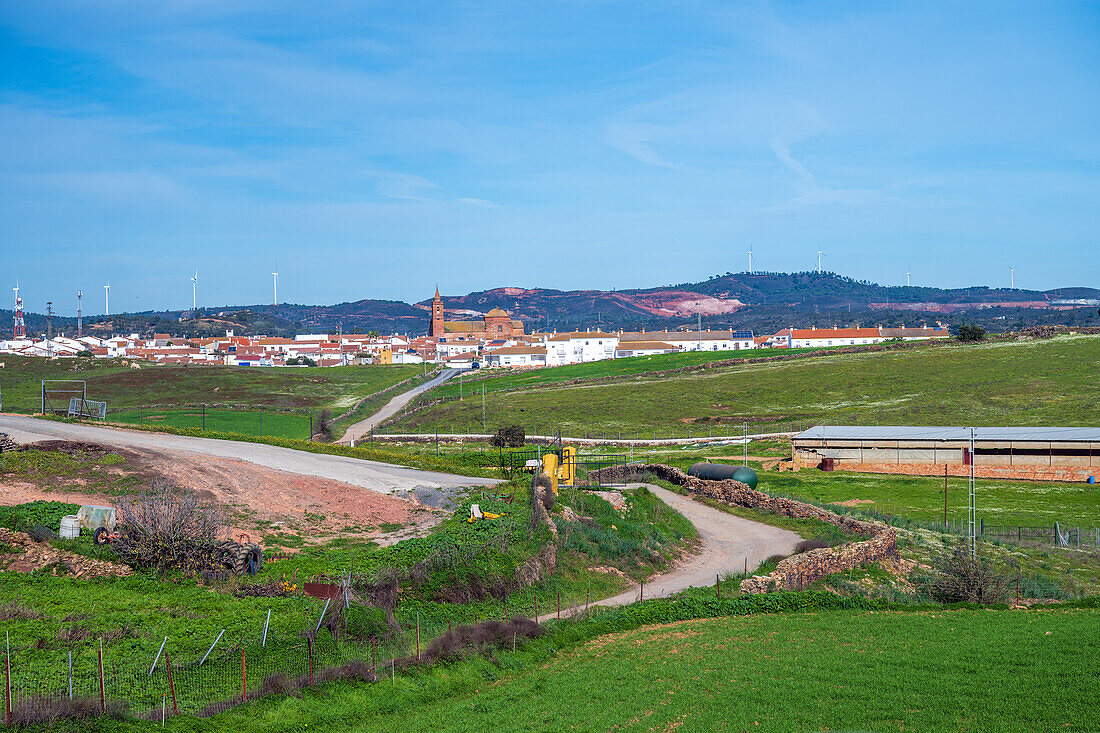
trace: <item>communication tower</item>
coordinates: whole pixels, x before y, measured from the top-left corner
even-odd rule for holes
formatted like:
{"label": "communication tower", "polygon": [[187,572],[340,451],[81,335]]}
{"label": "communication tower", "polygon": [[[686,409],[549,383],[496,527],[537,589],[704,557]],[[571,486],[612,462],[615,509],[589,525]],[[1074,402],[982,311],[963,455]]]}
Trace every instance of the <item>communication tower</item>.
{"label": "communication tower", "polygon": [[78,289],[77,294],[78,303],[77,314],[78,324],[77,322],[78,330],[78,339],[82,337],[82,300],[83,292]]}
{"label": "communication tower", "polygon": [[18,339],[26,338],[26,334],[24,320],[23,302],[19,294],[19,288],[18,284],[13,288],[15,295],[14,326],[13,338]]}

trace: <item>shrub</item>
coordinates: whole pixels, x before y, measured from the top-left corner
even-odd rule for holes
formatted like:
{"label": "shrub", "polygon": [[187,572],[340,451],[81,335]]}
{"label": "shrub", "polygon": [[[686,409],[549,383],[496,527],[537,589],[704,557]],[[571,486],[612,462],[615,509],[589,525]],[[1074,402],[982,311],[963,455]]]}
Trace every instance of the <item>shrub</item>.
{"label": "shrub", "polygon": [[60,526],[61,518],[66,515],[76,514],[81,505],[55,501],[45,501],[39,500],[9,507],[0,507],[0,526],[19,531],[27,531],[39,525],[43,525],[51,528]]}
{"label": "shrub", "polygon": [[957,337],[960,342],[976,342],[984,340],[986,336],[986,330],[980,326],[967,324],[959,327],[957,331]]}
{"label": "shrub", "polygon": [[499,428],[496,434],[490,438],[490,445],[494,447],[503,448],[519,448],[524,446],[525,442],[525,432],[523,427],[518,425],[512,425]]}
{"label": "shrub", "polygon": [[162,570],[177,569],[196,574],[213,566],[212,551],[217,545],[223,529],[223,516],[218,508],[200,502],[194,494],[181,492],[163,479],[155,479],[150,490],[135,497],[126,497],[118,501],[118,517],[122,535],[113,547],[122,561],[136,568]]}
{"label": "shrub", "polygon": [[319,413],[316,424],[316,434],[321,436],[325,440],[331,440],[334,432],[334,416],[331,410],[325,408]]}
{"label": "shrub", "polygon": [[938,572],[930,587],[930,595],[936,600],[943,603],[965,602],[986,605],[1005,602],[1008,596],[1008,578],[997,572],[990,562],[978,556],[971,557],[966,547],[959,547],[954,553],[941,567],[937,568]]}

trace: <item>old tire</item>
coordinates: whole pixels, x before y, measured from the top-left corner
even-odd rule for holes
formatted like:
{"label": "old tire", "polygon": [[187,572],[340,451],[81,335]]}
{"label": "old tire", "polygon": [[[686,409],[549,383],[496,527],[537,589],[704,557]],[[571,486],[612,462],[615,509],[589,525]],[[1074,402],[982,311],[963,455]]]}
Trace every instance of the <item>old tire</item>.
{"label": "old tire", "polygon": [[92,538],[95,545],[106,545],[109,541],[109,535],[108,530],[104,527],[97,527],[93,532],[93,536]]}
{"label": "old tire", "polygon": [[259,545],[251,543],[241,545],[240,550],[237,555],[234,567],[234,572],[238,575],[256,575],[262,567],[263,557],[263,552]]}
{"label": "old tire", "polygon": [[231,540],[227,540],[218,544],[213,553],[213,561],[227,569],[232,570],[235,568],[236,561],[241,549],[241,545]]}

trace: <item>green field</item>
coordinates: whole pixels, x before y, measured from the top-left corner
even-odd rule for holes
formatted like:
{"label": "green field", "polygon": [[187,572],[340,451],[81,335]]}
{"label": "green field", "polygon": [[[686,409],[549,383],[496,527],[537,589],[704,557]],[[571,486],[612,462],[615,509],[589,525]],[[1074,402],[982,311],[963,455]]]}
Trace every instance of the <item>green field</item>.
{"label": "green field", "polygon": [[828,349],[815,348],[811,349],[787,349],[780,351],[745,351],[691,352],[624,358],[541,369],[527,369],[501,373],[494,370],[484,370],[444,384],[432,392],[433,397],[450,397],[480,395],[483,384],[487,392],[515,390],[538,386],[554,385],[573,380],[585,380],[645,374],[688,368],[725,360],[743,358],[759,359],[770,357],[827,353]]}
{"label": "green field", "polygon": [[1024,611],[952,610],[910,612],[859,611],[765,614],[696,620],[648,626],[605,636],[553,655],[546,647],[561,643],[555,635],[524,650],[502,652],[493,663],[477,660],[372,685],[343,684],[294,698],[272,697],[205,721],[186,718],[169,723],[174,730],[290,731],[317,728],[326,730],[449,731],[761,730],[990,731],[1091,730],[1100,718],[1100,703],[1094,693],[1100,610],[1087,608]]}
{"label": "green field", "polygon": [[311,416],[306,414],[218,409],[145,407],[109,413],[110,422],[128,423],[151,428],[163,426],[181,429],[196,429],[258,436],[265,435],[289,438],[309,439],[311,434]]}
{"label": "green field", "polygon": [[[863,500],[854,507],[928,521],[942,521],[944,504],[944,478],[838,473],[826,475],[813,470],[797,472],[767,472],[763,474],[760,488],[771,493],[823,503],[834,503]],[[1100,491],[1086,484],[1055,483],[978,479],[976,483],[977,515],[988,524],[1038,526],[1051,526],[1057,521],[1063,525],[1100,526]],[[966,478],[953,477],[948,480],[948,517],[952,520],[966,519],[968,504]]]}
{"label": "green field", "polygon": [[[744,421],[754,430],[806,427],[823,422],[850,424],[1085,425],[1100,423],[1100,337],[1072,336],[1042,341],[1002,342],[974,345],[943,344],[906,350],[817,356],[805,359],[728,367],[704,372],[658,376],[634,375],[609,383],[535,387],[517,392],[486,392],[485,423],[489,430],[512,423],[530,426],[529,432],[561,431],[568,436],[631,437],[678,437],[738,434]],[[423,432],[482,429],[482,401],[477,393],[473,399],[433,406],[384,426],[387,430]]]}
{"label": "green field", "polygon": [[327,407],[338,414],[350,409],[360,399],[422,373],[423,367],[410,365],[272,368],[225,366],[159,365],[137,361],[141,369],[130,369],[131,359],[38,359],[8,356],[0,376],[4,411],[30,413],[39,411],[41,379],[86,380],[88,399],[107,402],[109,410],[205,405],[222,409],[306,412]]}

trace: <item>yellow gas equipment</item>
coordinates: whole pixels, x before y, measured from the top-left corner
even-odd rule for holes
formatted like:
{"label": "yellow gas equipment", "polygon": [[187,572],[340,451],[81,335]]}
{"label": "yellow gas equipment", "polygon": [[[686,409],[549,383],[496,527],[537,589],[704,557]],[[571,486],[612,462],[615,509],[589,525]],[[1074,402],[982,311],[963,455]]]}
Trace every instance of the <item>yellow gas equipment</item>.
{"label": "yellow gas equipment", "polygon": [[558,468],[557,475],[561,482],[567,485],[575,485],[576,461],[575,456],[577,450],[572,446],[567,446],[563,448],[563,455],[560,464]]}

